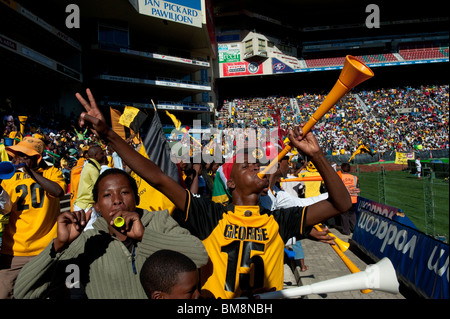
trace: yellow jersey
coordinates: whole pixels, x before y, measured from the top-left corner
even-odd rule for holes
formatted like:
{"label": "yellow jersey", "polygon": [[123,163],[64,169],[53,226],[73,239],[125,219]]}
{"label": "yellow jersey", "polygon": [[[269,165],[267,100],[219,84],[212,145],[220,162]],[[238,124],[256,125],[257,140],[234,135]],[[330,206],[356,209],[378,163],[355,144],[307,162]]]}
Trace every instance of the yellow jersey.
{"label": "yellow jersey", "polygon": [[262,288],[270,288],[274,287],[278,290],[283,289],[284,267],[284,250],[285,242],[291,237],[303,234],[305,229],[306,208],[300,207],[271,211],[259,206],[236,206],[232,204],[226,206],[188,192],[184,221],[186,226],[193,234],[201,239],[210,258],[210,264],[201,269],[202,296],[226,299],[238,297],[244,292]]}
{"label": "yellow jersey", "polygon": [[[11,179],[3,180],[1,184],[10,197],[13,205],[10,214],[9,222],[5,227],[3,231],[1,253],[16,256],[34,256],[39,254],[57,234],[57,227],[56,220],[60,212],[60,199],[50,195],[26,173],[17,171]],[[60,170],[52,166],[44,169],[40,168],[37,172],[43,174],[44,177],[59,184],[64,191],[66,186],[64,178]]]}

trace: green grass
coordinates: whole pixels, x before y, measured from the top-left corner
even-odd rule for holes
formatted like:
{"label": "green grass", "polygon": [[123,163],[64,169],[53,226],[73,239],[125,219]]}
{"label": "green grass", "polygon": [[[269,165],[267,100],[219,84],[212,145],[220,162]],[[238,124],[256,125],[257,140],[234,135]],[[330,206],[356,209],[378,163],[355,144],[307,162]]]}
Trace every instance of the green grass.
{"label": "green grass", "polygon": [[[386,172],[385,179],[385,188],[386,200],[385,204],[393,207],[400,208],[419,230],[426,232],[424,183],[428,183],[425,178],[420,179],[405,171],[392,171]],[[435,234],[444,235],[448,238],[449,230],[449,183],[441,179],[435,178],[432,185],[433,192],[435,219],[434,217]],[[366,198],[379,202],[378,183],[378,172],[368,172],[366,173],[359,173],[359,182],[361,191],[360,196]]]}

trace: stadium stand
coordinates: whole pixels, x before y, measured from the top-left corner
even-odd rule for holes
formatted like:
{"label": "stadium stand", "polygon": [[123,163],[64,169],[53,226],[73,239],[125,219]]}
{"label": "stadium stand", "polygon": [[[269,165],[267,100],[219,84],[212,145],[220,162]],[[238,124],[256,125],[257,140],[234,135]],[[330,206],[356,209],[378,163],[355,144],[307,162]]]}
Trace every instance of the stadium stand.
{"label": "stadium stand", "polygon": [[444,58],[448,58],[449,56],[449,48],[447,47],[434,47],[430,48],[426,48],[406,49],[401,49],[399,52],[402,57],[406,60],[418,60],[425,59]]}
{"label": "stadium stand", "polygon": [[[371,149],[377,152],[394,151],[412,151],[419,146],[423,150],[448,149],[449,145],[448,132],[448,108],[449,96],[448,85],[435,86],[382,88],[378,90],[355,90],[357,96],[350,94],[343,98],[316,126],[316,130],[320,131],[319,141],[329,155],[344,154],[352,154],[361,143],[369,145]],[[224,101],[222,109],[217,114],[216,122],[219,128],[254,128],[258,127],[273,128],[277,127],[276,115],[280,113],[281,128],[286,128],[291,125],[306,121],[324,99],[324,95],[309,93],[303,93],[293,97],[283,97],[275,96],[263,98],[243,99],[238,98],[231,101]],[[369,110],[369,114],[365,114],[365,108]],[[361,105],[361,100],[365,107]]]}
{"label": "stadium stand", "polygon": [[[431,48],[415,48],[399,49],[399,55],[405,60],[421,60],[441,58],[449,58],[449,47],[433,47]],[[308,68],[320,67],[343,66],[346,57],[332,57],[330,58],[305,59],[306,64]],[[385,53],[381,54],[375,54],[356,56],[357,58],[366,63],[371,64],[376,63],[397,62],[400,60],[392,53]]]}

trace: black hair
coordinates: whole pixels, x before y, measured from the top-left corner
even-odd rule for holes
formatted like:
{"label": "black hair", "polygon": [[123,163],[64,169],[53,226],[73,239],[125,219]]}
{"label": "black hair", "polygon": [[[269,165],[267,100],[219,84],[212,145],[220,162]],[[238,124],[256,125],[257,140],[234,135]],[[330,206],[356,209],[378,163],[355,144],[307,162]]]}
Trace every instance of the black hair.
{"label": "black hair", "polygon": [[138,204],[139,202],[138,189],[136,181],[134,178],[124,171],[120,169],[114,168],[110,168],[112,169],[108,169],[101,174],[100,175],[94,185],[93,190],[93,198],[94,202],[97,202],[98,198],[98,189],[100,181],[106,177],[110,175],[122,175],[126,176],[132,189],[135,196],[135,199]]}
{"label": "black hair", "polygon": [[150,298],[153,291],[160,291],[166,293],[170,293],[173,287],[177,282],[179,273],[196,271],[197,267],[193,261],[190,258],[183,254],[175,251],[163,249],[165,250],[160,250],[148,257],[144,263],[140,272],[140,281],[146,294]]}
{"label": "black hair", "polygon": [[344,162],[344,163],[341,164],[341,170],[344,172],[350,172],[351,168],[349,163]]}

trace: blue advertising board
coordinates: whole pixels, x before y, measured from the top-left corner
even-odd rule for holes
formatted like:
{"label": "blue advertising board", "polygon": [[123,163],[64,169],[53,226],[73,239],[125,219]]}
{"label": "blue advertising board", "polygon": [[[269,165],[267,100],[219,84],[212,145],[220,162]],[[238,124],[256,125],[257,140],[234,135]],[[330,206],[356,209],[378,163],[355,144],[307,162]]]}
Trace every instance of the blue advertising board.
{"label": "blue advertising board", "polygon": [[290,73],[294,72],[294,69],[289,66],[285,63],[281,61],[276,58],[272,58],[272,66],[273,72],[274,74],[279,73]]}
{"label": "blue advertising board", "polygon": [[357,220],[352,239],[368,254],[376,259],[386,257],[390,259],[398,275],[407,286],[413,289],[421,296],[432,299],[449,299],[449,274],[448,270],[449,260],[449,245],[425,234],[412,227],[403,224],[388,214],[383,215],[377,212],[383,204],[361,198],[365,202],[371,202],[370,205],[357,205]]}

